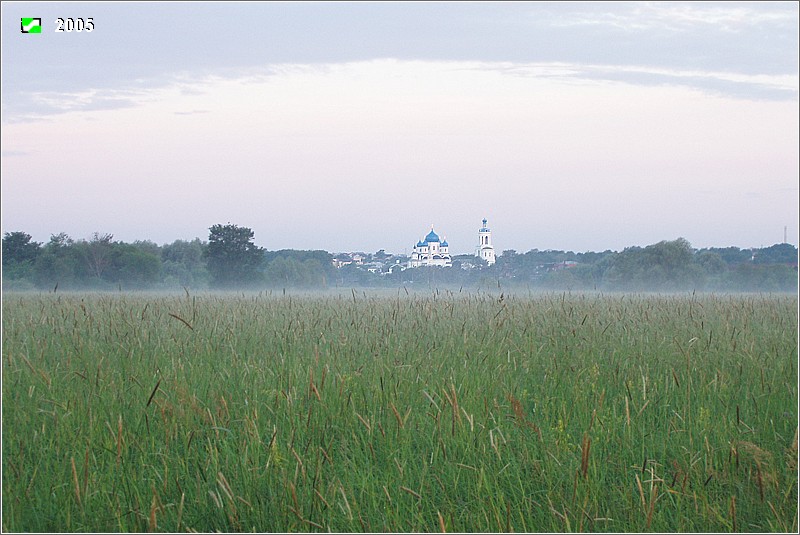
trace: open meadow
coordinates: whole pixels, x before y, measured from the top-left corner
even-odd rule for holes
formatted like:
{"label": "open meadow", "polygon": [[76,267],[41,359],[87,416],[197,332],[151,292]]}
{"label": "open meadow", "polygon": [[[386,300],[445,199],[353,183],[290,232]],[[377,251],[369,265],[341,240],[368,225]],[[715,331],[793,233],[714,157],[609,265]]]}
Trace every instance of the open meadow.
{"label": "open meadow", "polygon": [[316,296],[269,294],[192,295],[74,294],[4,295],[2,309],[2,528],[4,532],[289,531],[506,531],[798,532],[797,296],[742,295],[463,294],[446,291],[407,295],[403,290],[379,296],[361,292]]}

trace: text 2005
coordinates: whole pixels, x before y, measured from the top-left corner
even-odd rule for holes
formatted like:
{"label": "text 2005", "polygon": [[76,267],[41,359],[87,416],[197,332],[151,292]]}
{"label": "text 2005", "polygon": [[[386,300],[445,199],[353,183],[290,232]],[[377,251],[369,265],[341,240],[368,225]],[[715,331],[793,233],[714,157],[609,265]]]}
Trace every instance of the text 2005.
{"label": "text 2005", "polygon": [[91,32],[94,28],[93,16],[88,18],[56,18],[56,32]]}

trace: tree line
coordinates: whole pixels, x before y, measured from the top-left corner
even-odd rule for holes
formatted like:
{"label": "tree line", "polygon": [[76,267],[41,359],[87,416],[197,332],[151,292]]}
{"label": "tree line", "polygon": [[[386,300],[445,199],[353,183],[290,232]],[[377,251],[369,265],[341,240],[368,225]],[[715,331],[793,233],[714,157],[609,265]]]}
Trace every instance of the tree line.
{"label": "tree line", "polygon": [[250,229],[231,224],[210,227],[208,242],[196,238],[190,241],[179,240],[160,246],[149,240],[127,243],[114,240],[111,234],[94,233],[89,239],[74,239],[63,233],[54,235],[44,244],[35,242],[29,234],[22,232],[4,233],[2,244],[3,288],[14,290],[129,290],[189,288],[196,289],[240,289],[272,287],[310,288],[325,288],[333,278],[332,255],[324,251],[267,251],[253,244],[254,232]]}
{"label": "tree line", "polygon": [[[419,268],[380,273],[352,264],[337,269],[333,264],[333,255],[325,251],[266,250],[253,244],[254,231],[229,223],[210,226],[208,240],[179,240],[160,246],[148,240],[129,243],[114,240],[111,234],[94,233],[89,239],[74,239],[63,233],[52,235],[48,243],[37,243],[25,232],[4,233],[2,244],[3,290],[130,290],[186,288],[199,289],[253,289],[276,288],[322,289],[330,287],[456,287],[463,288],[498,287],[552,290],[655,291],[728,291],[797,292],[797,248],[789,244],[778,244],[761,249],[717,248],[695,249],[683,238],[640,247],[629,247],[620,252],[611,251],[578,253],[563,251],[534,249],[525,253],[505,250],[491,267],[470,255],[454,256],[452,268]],[[388,255],[380,251],[371,257],[384,260]]]}
{"label": "tree line", "polygon": [[694,249],[686,239],[679,238],[672,241],[664,241],[644,247],[629,247],[620,252],[606,251],[599,253],[576,253],[557,251],[531,251],[525,254],[506,251],[499,257],[496,266],[502,273],[501,278],[531,282],[543,288],[584,290],[591,289],[614,291],[724,291],[797,292],[798,270],[798,249],[790,244],[780,244],[758,249],[740,249],[735,247]]}

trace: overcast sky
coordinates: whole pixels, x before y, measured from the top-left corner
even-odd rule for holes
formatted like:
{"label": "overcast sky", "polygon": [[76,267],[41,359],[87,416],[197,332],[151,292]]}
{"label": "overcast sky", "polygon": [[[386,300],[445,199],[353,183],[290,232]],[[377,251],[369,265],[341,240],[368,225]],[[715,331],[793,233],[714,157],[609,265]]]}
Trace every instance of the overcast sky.
{"label": "overcast sky", "polygon": [[[178,239],[207,238],[210,225],[229,222],[254,229],[256,243],[271,250],[286,248],[405,253],[433,227],[449,241],[453,253],[474,253],[481,219],[488,218],[497,250],[557,249],[579,251],[619,250],[684,237],[696,248],[716,246],[760,247],[782,242],[785,225],[792,244],[798,239],[798,2],[546,3],[202,3],[2,3],[2,232],[25,231],[42,243],[60,231],[81,239],[97,231],[127,242],[149,239],[163,245]],[[55,33],[57,17],[93,18],[94,31]],[[22,34],[20,17],[42,17],[42,34]]]}

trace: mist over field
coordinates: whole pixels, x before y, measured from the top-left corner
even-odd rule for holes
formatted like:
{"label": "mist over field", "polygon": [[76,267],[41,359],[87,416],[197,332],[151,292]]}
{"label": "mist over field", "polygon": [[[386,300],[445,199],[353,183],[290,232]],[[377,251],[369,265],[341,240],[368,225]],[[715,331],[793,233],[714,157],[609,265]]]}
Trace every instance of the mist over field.
{"label": "mist over field", "polygon": [[449,267],[429,266],[413,267],[409,256],[384,251],[336,253],[287,249],[272,251],[255,246],[253,230],[230,224],[213,226],[208,240],[177,241],[160,246],[150,241],[123,242],[114,240],[112,235],[95,233],[90,240],[75,240],[65,234],[54,235],[43,245],[24,232],[5,233],[3,240],[3,289],[48,291],[87,290],[123,291],[140,290],[250,290],[254,291],[317,290],[344,288],[391,288],[428,291],[438,288],[463,291],[503,289],[507,291],[706,292],[797,292],[798,250],[787,242],[757,249],[722,248],[694,249],[686,239],[659,242],[645,247],[629,247],[622,251],[584,252],[532,250],[522,254],[510,249],[498,253],[492,265],[473,254],[453,255]]}

